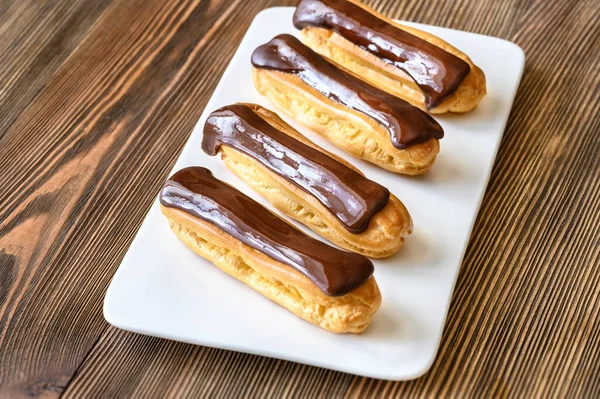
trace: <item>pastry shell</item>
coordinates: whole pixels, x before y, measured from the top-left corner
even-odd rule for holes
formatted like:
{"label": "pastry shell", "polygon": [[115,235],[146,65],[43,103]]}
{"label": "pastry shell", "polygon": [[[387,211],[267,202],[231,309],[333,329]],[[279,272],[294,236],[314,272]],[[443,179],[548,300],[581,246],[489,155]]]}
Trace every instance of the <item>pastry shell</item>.
{"label": "pastry shell", "polygon": [[[413,225],[409,212],[400,200],[392,194],[386,206],[373,216],[367,230],[362,233],[356,234],[349,232],[335,216],[313,196],[270,170],[254,159],[227,145],[221,145],[220,149],[221,157],[230,170],[248,184],[284,214],[302,223],[323,237],[342,248],[374,258],[380,258],[390,256],[401,248],[405,237],[412,232]],[[326,151],[309,140],[284,121],[274,112],[255,104],[245,104],[268,123],[280,131],[309,146],[333,158],[359,173],[358,169],[346,161]]]}
{"label": "pastry shell", "polygon": [[404,149],[398,149],[392,143],[387,129],[377,121],[366,115],[348,108],[328,98],[302,81],[298,76],[289,73],[253,67],[253,78],[256,89],[277,107],[300,123],[323,136],[335,145],[356,156],[392,172],[410,175],[416,175],[424,173],[432,166],[439,151],[439,139],[432,138],[422,143],[416,144]]}
{"label": "pastry shell", "polygon": [[335,297],[326,295],[306,277],[289,266],[275,260],[247,245],[212,224],[178,209],[161,206],[161,211],[167,218],[171,229],[184,244],[197,254],[209,260],[226,273],[246,284],[272,301],[280,305],[307,321],[335,333],[359,333],[365,330],[381,303],[381,295],[374,277],[370,277],[365,283],[350,293]]}
{"label": "pastry shell", "polygon": [[355,1],[351,1],[384,21],[437,46],[467,62],[470,67],[470,72],[461,83],[455,92],[442,101],[439,105],[431,109],[427,109],[423,93],[411,77],[400,69],[383,61],[378,57],[356,45],[335,32],[321,28],[308,26],[302,29],[300,35],[301,41],[313,50],[349,71],[356,76],[389,93],[401,98],[422,109],[434,114],[448,112],[463,113],[474,109],[486,93],[486,80],[483,71],[473,63],[467,55],[443,40],[436,36],[415,28],[400,24]]}

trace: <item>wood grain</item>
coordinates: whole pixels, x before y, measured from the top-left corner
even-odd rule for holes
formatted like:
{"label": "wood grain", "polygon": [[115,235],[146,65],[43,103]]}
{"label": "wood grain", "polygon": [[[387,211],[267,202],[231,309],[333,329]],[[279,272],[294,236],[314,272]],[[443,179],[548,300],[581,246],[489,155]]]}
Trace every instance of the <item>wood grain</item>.
{"label": "wood grain", "polygon": [[57,0],[0,2],[0,31],[0,199],[0,397],[129,397],[191,396],[196,397],[600,397],[600,67],[600,6],[595,0],[461,1],[374,0],[366,2],[388,16],[497,36],[517,42],[527,53],[526,69],[455,290],[438,357],[429,373],[415,381],[400,383],[373,380],[277,360],[178,343],[124,332],[109,326],[102,317],[101,304],[111,278],[254,15],[266,6],[295,4],[295,0],[127,0]]}
{"label": "wood grain", "polygon": [[1,89],[0,94],[0,138],[5,133],[7,128],[15,121],[19,114],[44,86],[55,72],[82,40],[110,2],[93,2],[78,0],[63,0],[54,4],[50,2],[28,1],[3,1],[0,5],[0,74]]}

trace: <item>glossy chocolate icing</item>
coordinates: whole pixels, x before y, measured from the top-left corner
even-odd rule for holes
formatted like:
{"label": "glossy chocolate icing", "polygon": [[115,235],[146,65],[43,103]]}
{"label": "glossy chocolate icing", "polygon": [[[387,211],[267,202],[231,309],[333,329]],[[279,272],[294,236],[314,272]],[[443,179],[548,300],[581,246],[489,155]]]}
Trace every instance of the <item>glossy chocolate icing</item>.
{"label": "glossy chocolate icing", "polygon": [[299,29],[310,26],[331,30],[353,43],[383,60],[405,71],[416,83],[425,95],[428,109],[434,108],[455,91],[470,71],[470,65],[460,58],[379,18],[356,4],[345,0],[301,0],[293,17],[294,25]]}
{"label": "glossy chocolate icing", "polygon": [[208,169],[200,167],[188,167],[177,172],[167,180],[160,194],[160,201],[163,206],[179,209],[214,225],[249,246],[280,262],[290,266],[310,279],[325,295],[338,296],[349,293],[367,281],[373,273],[373,265],[366,257],[334,248],[305,234],[272,213],[258,203],[229,185],[215,178]]}
{"label": "glossy chocolate icing", "polygon": [[373,86],[336,67],[321,56],[303,44],[296,38],[287,34],[277,36],[269,42],[259,47],[253,52],[251,60],[255,68],[272,70],[294,74],[317,91],[335,101],[370,117],[380,123],[389,131],[392,144],[399,149],[404,149],[412,145],[424,142],[432,138],[443,138],[443,129],[430,115],[405,101]]}
{"label": "glossy chocolate icing", "polygon": [[346,229],[353,233],[361,233],[368,229],[371,218],[387,204],[389,197],[389,191],[377,183],[370,180],[331,157],[276,129],[245,104],[233,104],[212,112],[205,123],[202,145],[203,151],[212,156],[216,155],[221,145],[229,146],[253,158],[271,171],[313,196],[339,220]]}

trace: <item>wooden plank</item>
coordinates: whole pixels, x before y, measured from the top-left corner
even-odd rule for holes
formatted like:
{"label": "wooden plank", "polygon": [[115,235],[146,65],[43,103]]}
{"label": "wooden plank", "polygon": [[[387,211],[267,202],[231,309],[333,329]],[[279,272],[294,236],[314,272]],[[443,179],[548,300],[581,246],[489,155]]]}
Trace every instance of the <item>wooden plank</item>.
{"label": "wooden plank", "polygon": [[172,342],[124,332],[109,326],[102,320],[101,305],[105,289],[161,185],[253,16],[262,8],[284,2],[262,0],[254,2],[193,0],[114,2],[8,131],[0,144],[0,187],[0,396],[57,395],[115,397],[129,396],[266,397],[447,397],[600,396],[600,148],[600,9],[594,0],[506,1],[406,1],[374,0],[369,3],[388,16],[500,36],[518,42],[527,52],[526,70],[455,291],[439,354],[430,372],[416,381],[399,383],[372,380],[293,363]]}
{"label": "wooden plank", "polygon": [[129,333],[110,327],[92,351],[66,392],[65,396],[74,398],[95,396],[104,397],[222,397],[227,398],[250,397],[285,397],[291,395],[301,397],[341,398],[349,386],[353,376],[314,367],[309,367],[295,363],[228,351],[196,346]]}
{"label": "wooden plank", "polygon": [[15,397],[33,395],[55,396],[62,391],[83,359],[108,326],[102,317],[101,304],[106,288],[158,189],[191,131],[245,27],[232,40],[212,41],[216,28],[237,30],[240,18],[230,18],[235,5],[225,1],[183,0],[179,1],[123,1],[114,3],[36,99],[7,132],[0,147],[2,194],[0,198],[1,297],[0,309],[0,386],[4,395]]}
{"label": "wooden plank", "polygon": [[110,3],[106,1],[67,0],[42,2],[33,0],[17,1],[3,1],[0,6],[0,138],[23,110],[44,86],[52,75],[72,52]]}

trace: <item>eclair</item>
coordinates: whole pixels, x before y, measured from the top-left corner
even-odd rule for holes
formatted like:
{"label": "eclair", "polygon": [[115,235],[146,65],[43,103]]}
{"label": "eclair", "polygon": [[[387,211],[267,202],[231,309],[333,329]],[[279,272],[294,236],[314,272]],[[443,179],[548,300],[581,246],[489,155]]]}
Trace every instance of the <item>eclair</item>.
{"label": "eclair", "polygon": [[373,266],[370,260],[361,255],[344,251],[330,246],[305,234],[233,187],[215,178],[208,169],[200,167],[188,167],[177,172],[166,181],[160,193],[161,212],[167,217],[171,229],[186,246],[224,271],[305,320],[335,333],[359,333],[365,330],[381,303],[381,295],[373,275]]}
{"label": "eclair", "polygon": [[483,71],[475,65],[467,55],[436,36],[414,28],[396,23],[373,10],[355,1],[339,0],[301,0],[293,17],[294,26],[301,30],[301,40],[310,48],[368,82],[431,113],[466,112],[474,109],[486,93],[486,80]]}
{"label": "eclair", "polygon": [[379,184],[366,178],[361,172],[349,163],[317,146],[269,110],[256,104],[239,103],[220,108],[210,114],[205,123],[202,144],[203,151],[212,157],[220,153],[222,159],[231,171],[247,183],[284,214],[304,224],[325,238],[343,248],[368,256],[378,258],[390,256],[402,246],[404,239],[412,230],[412,220],[407,210],[400,200]]}
{"label": "eclair", "polygon": [[439,141],[443,136],[443,129],[429,114],[401,99],[383,91],[361,80],[331,63],[290,35],[282,34],[256,49],[252,54],[253,78],[257,90],[268,98],[280,109],[301,123],[323,136],[337,146],[352,154],[393,172],[412,175],[421,174],[428,170],[434,162],[439,149]]}

